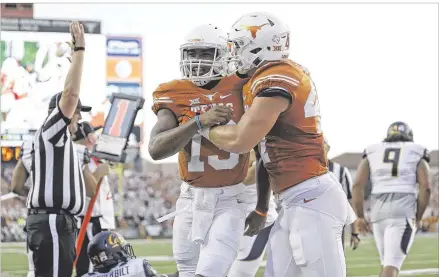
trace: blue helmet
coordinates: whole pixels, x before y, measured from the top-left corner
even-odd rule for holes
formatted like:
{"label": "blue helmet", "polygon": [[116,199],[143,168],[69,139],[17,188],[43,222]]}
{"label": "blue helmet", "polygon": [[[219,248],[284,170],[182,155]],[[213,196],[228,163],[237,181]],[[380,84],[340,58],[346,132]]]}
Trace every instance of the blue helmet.
{"label": "blue helmet", "polygon": [[129,259],[136,258],[132,247],[121,235],[116,232],[110,231],[103,231],[94,236],[88,246],[88,255],[94,267],[95,271],[102,272],[106,272],[108,271],[119,263],[128,261]]}
{"label": "blue helmet", "polygon": [[390,125],[387,131],[387,136],[384,141],[387,142],[408,141],[413,141],[413,132],[411,128],[410,128],[408,124],[400,121],[396,122],[395,122]]}

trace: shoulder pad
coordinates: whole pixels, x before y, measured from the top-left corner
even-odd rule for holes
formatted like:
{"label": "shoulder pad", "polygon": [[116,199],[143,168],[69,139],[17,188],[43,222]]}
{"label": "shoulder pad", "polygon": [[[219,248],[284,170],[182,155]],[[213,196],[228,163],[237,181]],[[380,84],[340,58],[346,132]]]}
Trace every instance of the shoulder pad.
{"label": "shoulder pad", "polygon": [[425,148],[423,152],[423,154],[422,159],[426,160],[429,164],[431,159],[431,158],[430,154],[426,148]]}

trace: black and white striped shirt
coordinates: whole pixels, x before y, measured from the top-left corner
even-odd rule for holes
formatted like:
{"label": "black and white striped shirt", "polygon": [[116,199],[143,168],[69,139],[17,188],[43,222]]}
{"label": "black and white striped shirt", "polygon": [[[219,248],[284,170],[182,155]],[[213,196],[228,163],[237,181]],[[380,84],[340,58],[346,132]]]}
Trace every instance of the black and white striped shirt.
{"label": "black and white striped shirt", "polygon": [[80,214],[83,211],[85,202],[85,185],[83,175],[77,155],[75,146],[72,142],[68,128],[71,119],[64,116],[58,106],[56,107],[46,119],[42,127],[40,127],[33,138],[32,155],[32,166],[31,170],[32,180],[32,186],[28,195],[27,204],[27,208],[52,208],[66,211],[74,215]]}
{"label": "black and white striped shirt", "polygon": [[336,176],[341,184],[343,189],[347,196],[347,199],[351,200],[352,196],[352,189],[353,183],[351,175],[347,167],[343,166],[338,163],[333,162],[329,160],[329,171],[333,172]]}

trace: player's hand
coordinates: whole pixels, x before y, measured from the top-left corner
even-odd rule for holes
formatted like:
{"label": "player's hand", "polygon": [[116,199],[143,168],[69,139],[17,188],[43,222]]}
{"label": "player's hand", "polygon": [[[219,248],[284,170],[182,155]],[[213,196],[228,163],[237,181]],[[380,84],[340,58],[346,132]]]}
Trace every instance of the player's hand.
{"label": "player's hand", "polygon": [[72,36],[72,41],[75,47],[85,47],[84,27],[84,26],[77,21],[72,21],[70,24],[70,32]]}
{"label": "player's hand", "polygon": [[360,243],[360,239],[358,234],[356,234],[352,233],[350,241],[350,247],[352,247],[352,250],[356,250]]}
{"label": "player's hand", "polygon": [[181,115],[178,119],[179,125],[185,124],[187,122],[191,120],[196,117],[197,113],[189,110],[184,110]]}
{"label": "player's hand", "polygon": [[103,163],[101,164],[97,167],[96,171],[98,174],[99,175],[105,176],[109,174],[110,170],[110,165],[107,163]]}
{"label": "player's hand", "polygon": [[87,139],[88,141],[91,145],[95,145],[97,141],[97,135],[94,133],[90,133],[87,135]]}
{"label": "player's hand", "polygon": [[232,117],[233,113],[232,109],[226,106],[215,106],[200,116],[200,123],[201,123],[203,127],[211,127],[218,124],[225,124],[229,122]]}
{"label": "player's hand", "polygon": [[260,230],[264,228],[266,222],[267,216],[263,216],[259,214],[255,211],[252,211],[247,217],[245,223],[245,230],[244,235],[247,236],[253,236],[257,234]]}
{"label": "player's hand", "polygon": [[369,225],[365,218],[361,217],[360,217],[358,218],[357,218],[356,222],[355,222],[357,230],[359,230],[361,234],[365,235],[366,234],[371,232]]}

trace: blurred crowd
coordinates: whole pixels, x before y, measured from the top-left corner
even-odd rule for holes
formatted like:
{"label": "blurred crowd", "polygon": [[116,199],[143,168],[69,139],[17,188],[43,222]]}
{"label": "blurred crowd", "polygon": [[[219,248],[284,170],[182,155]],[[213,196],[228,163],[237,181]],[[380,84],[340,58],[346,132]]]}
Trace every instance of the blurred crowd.
{"label": "blurred crowd", "polygon": [[[158,223],[156,219],[175,210],[175,203],[179,194],[180,188],[180,181],[177,174],[165,174],[161,172],[149,172],[143,173],[133,170],[124,170],[122,180],[122,189],[117,185],[113,185],[113,196],[115,205],[116,221],[117,227],[124,236],[131,238],[137,237],[141,238],[152,237],[171,237],[172,233],[172,220]],[[119,176],[113,172],[110,177],[111,184],[118,184],[119,180]]]}
{"label": "blurred crowd", "polygon": [[[179,194],[180,188],[180,182],[177,172],[174,174],[166,174],[162,172],[144,172],[133,169],[126,169],[120,174],[117,169],[111,172],[109,179],[112,189],[114,203],[116,222],[116,226],[119,232],[128,238],[171,237],[172,233],[172,219],[159,224],[155,219],[175,210],[175,203]],[[17,197],[12,199],[1,202],[1,241],[22,241],[26,238],[23,230],[27,213],[25,206],[25,197]],[[8,182],[2,177],[2,195],[7,191]]]}

